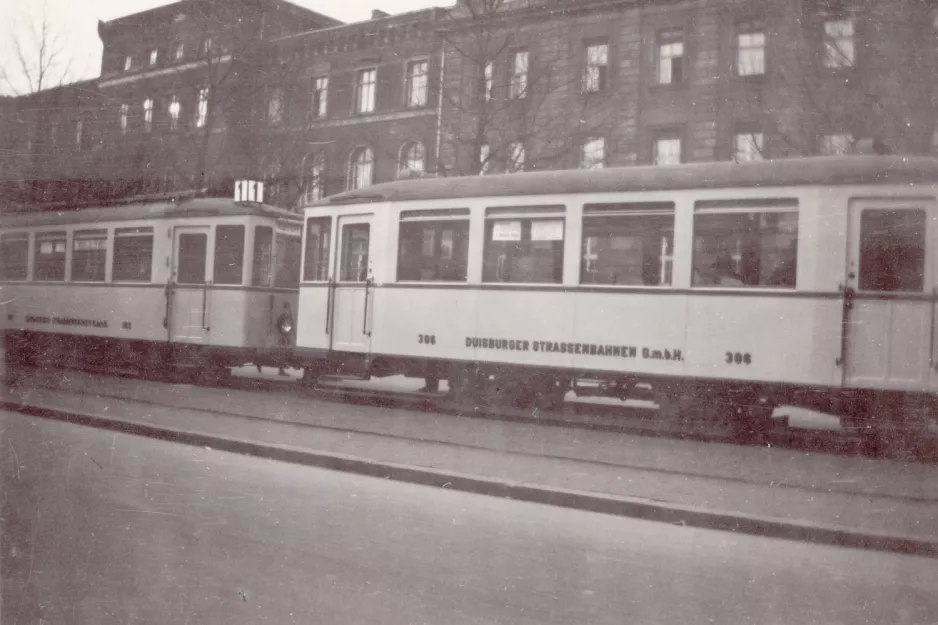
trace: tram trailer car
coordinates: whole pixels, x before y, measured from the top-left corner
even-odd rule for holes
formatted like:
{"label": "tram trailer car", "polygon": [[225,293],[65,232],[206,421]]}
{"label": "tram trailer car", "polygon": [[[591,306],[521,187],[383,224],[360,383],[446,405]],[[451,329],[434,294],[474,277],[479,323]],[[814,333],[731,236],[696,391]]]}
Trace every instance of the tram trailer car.
{"label": "tram trailer car", "polygon": [[[934,402],[938,388],[936,313],[938,274],[938,160],[924,157],[844,156],[741,163],[716,163],[396,181],[340,194],[305,209],[303,272],[300,287],[297,354],[311,375],[334,370],[378,376],[400,373],[447,379],[456,393],[474,395],[485,389],[516,405],[558,405],[570,388],[584,394],[655,398],[663,416],[691,419],[726,418],[759,431],[778,405],[806,406],[840,415],[846,424],[868,430],[918,434],[934,426]],[[585,377],[599,383],[588,388],[575,382]]]}
{"label": "tram trailer car", "polygon": [[0,297],[6,358],[11,364],[129,364],[156,372],[176,366],[195,366],[209,374],[224,374],[227,367],[251,363],[281,366],[292,364],[301,228],[300,216],[270,206],[203,197],[162,197],[119,206],[5,216],[0,231]]}

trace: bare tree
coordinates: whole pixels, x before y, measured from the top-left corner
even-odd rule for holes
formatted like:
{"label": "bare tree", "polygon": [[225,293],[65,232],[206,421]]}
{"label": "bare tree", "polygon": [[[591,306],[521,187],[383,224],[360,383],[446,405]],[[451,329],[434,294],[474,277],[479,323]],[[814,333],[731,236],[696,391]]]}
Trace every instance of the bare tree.
{"label": "bare tree", "polygon": [[9,41],[13,58],[9,67],[0,67],[0,79],[8,91],[18,95],[37,92],[64,84],[69,79],[72,65],[71,59],[66,53],[60,34],[51,22],[46,0],[38,9],[34,7],[35,14],[21,16],[10,21],[8,25]]}
{"label": "bare tree", "polygon": [[[581,74],[569,65],[571,60],[564,45],[552,45],[568,36],[561,21],[536,14],[552,3],[547,0],[462,0],[451,10],[441,34],[446,62],[441,95],[444,111],[441,117],[440,173],[479,174],[498,166],[510,171],[558,164],[587,138],[600,133],[606,119],[590,109],[596,106],[581,92]],[[528,39],[519,36],[521,21],[539,34]]]}

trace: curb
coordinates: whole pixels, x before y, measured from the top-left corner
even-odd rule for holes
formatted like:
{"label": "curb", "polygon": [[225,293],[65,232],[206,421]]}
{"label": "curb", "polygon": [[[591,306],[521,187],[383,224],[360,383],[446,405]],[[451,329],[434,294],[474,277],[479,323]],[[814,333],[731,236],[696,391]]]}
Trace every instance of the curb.
{"label": "curb", "polygon": [[540,486],[534,484],[392,463],[273,444],[253,442],[200,432],[174,429],[108,417],[103,417],[2,401],[0,409],[36,417],[150,438],[296,464],[421,485],[604,514],[692,527],[834,546],[938,558],[938,541],[906,536],[896,536],[835,526],[809,524],[744,514],[718,511],[651,500]]}

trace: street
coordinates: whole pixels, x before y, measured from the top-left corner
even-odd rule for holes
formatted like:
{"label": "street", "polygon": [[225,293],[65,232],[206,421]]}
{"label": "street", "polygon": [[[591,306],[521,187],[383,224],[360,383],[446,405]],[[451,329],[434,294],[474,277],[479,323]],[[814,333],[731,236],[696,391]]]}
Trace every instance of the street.
{"label": "street", "polygon": [[827,547],[646,522],[392,482],[185,446],[0,412],[0,451],[2,594],[2,623],[421,623],[433,624],[476,623],[932,623],[938,621],[938,562],[929,559]]}

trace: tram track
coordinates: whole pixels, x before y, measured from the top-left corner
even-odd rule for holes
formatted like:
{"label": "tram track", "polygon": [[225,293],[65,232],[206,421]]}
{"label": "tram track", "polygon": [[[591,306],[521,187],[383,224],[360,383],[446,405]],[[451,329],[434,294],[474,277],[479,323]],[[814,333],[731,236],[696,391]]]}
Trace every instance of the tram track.
{"label": "tram track", "polygon": [[[519,448],[484,445],[457,439],[447,440],[436,437],[416,436],[393,432],[377,427],[368,428],[339,426],[326,423],[265,416],[244,411],[216,410],[190,406],[182,401],[161,401],[129,397],[124,394],[66,389],[54,384],[30,384],[25,397],[18,401],[2,401],[2,408],[36,416],[81,423],[100,427],[102,423],[111,423],[109,427],[133,433],[136,427],[144,428],[151,436],[161,428],[156,422],[140,423],[124,420],[112,412],[120,412],[120,405],[115,405],[116,410],[92,414],[60,408],[51,408],[41,402],[29,402],[28,391],[39,389],[115,402],[124,402],[124,408],[135,405],[159,409],[181,410],[217,418],[232,418],[264,423],[271,423],[351,435],[377,436],[404,442],[430,443],[458,450],[476,450],[509,454],[522,457],[533,457],[627,470],[680,478],[706,478],[737,485],[765,485],[764,481],[745,477],[745,470],[735,475],[721,474],[710,474],[670,467],[655,467],[619,461],[610,461],[595,457],[586,459],[575,454],[536,452]],[[882,502],[901,502],[911,504],[930,504],[936,501],[933,497],[886,493],[865,489],[840,486],[833,488],[813,488],[802,483],[792,483],[784,481],[772,481],[771,487],[806,492],[822,492],[826,494],[858,495]],[[15,393],[18,389],[14,386],[11,391]],[[468,417],[482,419],[489,417]]]}

